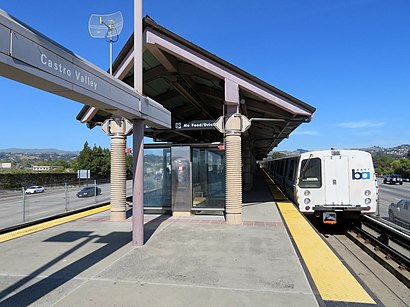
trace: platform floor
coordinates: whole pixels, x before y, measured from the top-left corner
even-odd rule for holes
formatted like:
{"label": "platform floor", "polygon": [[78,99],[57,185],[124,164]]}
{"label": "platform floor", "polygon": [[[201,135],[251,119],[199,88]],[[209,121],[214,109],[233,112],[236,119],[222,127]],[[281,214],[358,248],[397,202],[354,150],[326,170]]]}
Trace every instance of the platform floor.
{"label": "platform floor", "polygon": [[[0,243],[0,306],[218,306],[313,306],[336,305],[333,300],[322,299],[304,262],[300,260],[301,253],[294,246],[294,238],[289,236],[287,228],[267,186],[264,182],[258,182],[254,191],[244,194],[243,225],[227,225],[222,216],[205,216],[173,217],[165,215],[145,215],[145,246],[136,248],[131,245],[131,218],[123,222],[110,222],[108,210]],[[352,306],[373,304],[352,302]],[[261,174],[256,180],[261,181]]]}

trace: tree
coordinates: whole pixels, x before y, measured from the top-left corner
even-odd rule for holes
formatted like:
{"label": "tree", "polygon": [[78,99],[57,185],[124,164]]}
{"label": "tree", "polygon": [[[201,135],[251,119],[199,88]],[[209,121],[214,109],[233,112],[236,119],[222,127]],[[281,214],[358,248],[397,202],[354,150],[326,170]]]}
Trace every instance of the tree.
{"label": "tree", "polygon": [[90,147],[89,146],[87,140],[84,144],[83,148],[80,152],[78,157],[77,157],[76,161],[73,166],[75,170],[90,169],[91,163],[93,158],[92,157],[92,152]]}
{"label": "tree", "polygon": [[384,156],[379,156],[373,157],[373,161],[375,169],[375,172],[381,175],[385,175],[393,172],[393,168],[391,165],[391,164],[394,160],[394,159],[386,155],[382,155]]}
{"label": "tree", "polygon": [[402,177],[406,178],[410,178],[410,159],[405,158],[401,158],[403,159],[396,160],[392,162],[392,166],[394,169],[394,173],[396,173],[402,175]]}

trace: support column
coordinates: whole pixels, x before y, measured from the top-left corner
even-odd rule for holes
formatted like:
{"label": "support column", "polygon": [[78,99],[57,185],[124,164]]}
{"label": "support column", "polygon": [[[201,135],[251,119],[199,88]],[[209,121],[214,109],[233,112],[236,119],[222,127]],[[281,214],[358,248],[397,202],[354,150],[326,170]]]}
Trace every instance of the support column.
{"label": "support column", "polygon": [[[116,133],[111,136],[111,207],[110,221],[124,221],[126,218],[126,171],[125,152],[126,144],[125,135],[122,133]],[[116,122],[111,122],[114,124]]]}
{"label": "support column", "polygon": [[101,128],[107,134],[111,136],[111,192],[110,190],[111,203],[110,210],[111,208],[110,221],[124,221],[126,218],[126,155],[125,151],[126,145],[126,135],[132,130],[131,123],[126,119],[117,118],[115,119],[109,119],[104,122]]}
{"label": "support column", "polygon": [[[133,119],[133,166],[134,174],[133,183],[133,219],[132,242],[133,246],[144,246],[144,206],[143,201],[144,191],[143,178],[144,166],[144,121]],[[143,93],[143,64],[142,60],[143,54],[142,27],[142,0],[134,0],[134,83],[134,87],[135,91],[141,94]]]}
{"label": "support column", "polygon": [[133,225],[132,238],[134,246],[143,246],[144,242],[144,184],[143,186],[144,177],[144,120],[133,120],[133,168],[134,172],[133,185]]}
{"label": "support column", "polygon": [[236,117],[234,116],[229,117],[226,123],[225,142],[226,166],[226,222],[229,224],[242,224],[242,173],[241,144],[240,121],[240,117]]}
{"label": "support column", "polygon": [[239,112],[239,85],[228,79],[225,79],[225,107],[226,111],[225,116],[226,118],[224,130],[226,165],[226,203],[225,208],[226,222],[229,224],[242,224],[242,159],[241,154],[242,150],[241,145],[241,118]]}

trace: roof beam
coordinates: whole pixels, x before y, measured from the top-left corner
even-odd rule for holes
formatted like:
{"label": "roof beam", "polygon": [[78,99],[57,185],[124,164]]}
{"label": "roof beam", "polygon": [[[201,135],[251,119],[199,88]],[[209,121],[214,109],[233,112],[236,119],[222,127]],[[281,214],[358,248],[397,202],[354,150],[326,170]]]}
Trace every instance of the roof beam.
{"label": "roof beam", "polygon": [[245,78],[238,73],[233,71],[195,51],[182,45],[170,38],[152,29],[147,28],[145,31],[145,45],[153,45],[189,63],[202,69],[215,76],[224,80],[227,79],[237,84],[239,88],[242,88],[270,103],[293,114],[311,117],[311,112],[297,105],[285,97],[281,97],[277,94],[257,83],[251,80]]}
{"label": "roof beam", "polygon": [[209,118],[213,118],[213,115],[209,112],[205,106],[206,105],[202,100],[200,97],[190,86],[184,79],[184,78],[179,76],[175,78],[171,78],[170,82],[178,92],[194,105],[198,110],[200,110],[202,114],[208,116]]}
{"label": "roof beam", "polygon": [[167,54],[158,48],[154,45],[146,45],[146,47],[155,57],[165,68],[168,72],[175,73],[178,71],[178,64],[177,60],[173,57]]}

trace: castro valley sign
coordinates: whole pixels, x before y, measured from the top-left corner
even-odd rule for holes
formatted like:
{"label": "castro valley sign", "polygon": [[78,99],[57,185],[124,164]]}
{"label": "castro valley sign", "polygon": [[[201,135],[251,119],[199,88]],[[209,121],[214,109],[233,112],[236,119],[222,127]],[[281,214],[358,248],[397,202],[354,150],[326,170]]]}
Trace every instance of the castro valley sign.
{"label": "castro valley sign", "polygon": [[77,82],[81,82],[85,85],[90,87],[96,91],[97,89],[97,82],[90,77],[90,76],[79,71],[74,68],[74,74],[73,74],[71,69],[67,67],[63,64],[49,59],[45,53],[41,53],[40,58],[41,63],[46,66],[50,69],[52,69],[57,73],[67,76],[68,78],[72,78],[71,77],[75,78]]}

